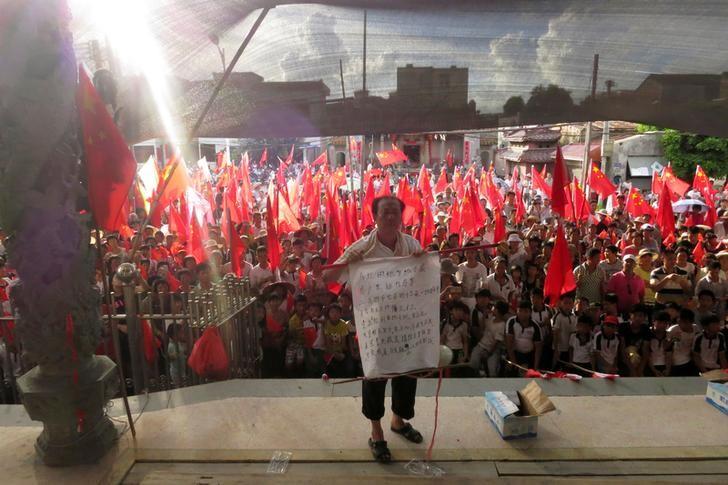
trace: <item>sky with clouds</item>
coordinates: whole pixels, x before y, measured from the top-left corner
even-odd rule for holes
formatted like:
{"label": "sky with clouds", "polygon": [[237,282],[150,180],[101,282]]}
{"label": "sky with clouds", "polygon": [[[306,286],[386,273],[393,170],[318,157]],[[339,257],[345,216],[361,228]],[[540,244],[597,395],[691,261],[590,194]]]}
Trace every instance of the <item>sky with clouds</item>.
{"label": "sky with clouds", "polygon": [[[368,10],[367,83],[371,94],[385,96],[396,88],[396,67],[406,65],[446,67],[469,67],[469,99],[474,99],[481,111],[499,110],[509,95],[525,95],[537,84],[555,83],[569,90],[577,101],[589,92],[593,54],[600,53],[599,90],[604,91],[604,80],[615,80],[617,89],[635,89],[649,73],[720,73],[728,70],[728,2],[716,0],[668,0],[638,1],[550,0],[540,1],[513,0],[482,2],[469,9],[444,7],[427,10]],[[269,81],[324,80],[334,97],[340,97],[339,60],[343,61],[347,94],[361,88],[362,10],[308,4],[277,7],[270,12],[235,70],[256,72]],[[220,59],[214,45],[204,41],[203,31],[218,28],[229,59],[252,24],[254,15],[239,21],[240,2],[225,0],[214,5],[222,10],[208,10],[204,2],[179,2],[186,5],[181,14],[172,15],[175,3],[168,0],[148,0],[152,24],[168,57],[168,73],[191,79],[209,78],[212,71],[220,71]],[[74,11],[78,40],[95,35],[80,10]],[[87,0],[70,0],[71,8]]]}

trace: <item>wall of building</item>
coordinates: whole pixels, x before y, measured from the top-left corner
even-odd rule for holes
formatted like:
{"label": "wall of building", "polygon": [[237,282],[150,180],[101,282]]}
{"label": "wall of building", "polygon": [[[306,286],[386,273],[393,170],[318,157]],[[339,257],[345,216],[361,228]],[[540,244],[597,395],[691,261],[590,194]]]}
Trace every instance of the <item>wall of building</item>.
{"label": "wall of building", "polygon": [[664,165],[667,164],[664,155],[661,142],[663,132],[650,132],[643,134],[637,135],[614,142],[611,163],[608,172],[610,179],[619,176],[622,181],[626,181],[627,171],[627,165],[630,157],[648,157]]}

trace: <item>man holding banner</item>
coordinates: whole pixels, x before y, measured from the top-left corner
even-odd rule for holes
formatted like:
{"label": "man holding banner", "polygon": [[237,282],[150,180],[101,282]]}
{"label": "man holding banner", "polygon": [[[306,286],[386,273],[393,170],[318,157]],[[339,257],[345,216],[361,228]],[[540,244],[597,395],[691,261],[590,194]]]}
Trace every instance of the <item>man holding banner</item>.
{"label": "man holding banner", "polygon": [[[351,265],[363,260],[412,256],[421,256],[425,253],[416,239],[401,232],[402,214],[406,205],[395,196],[384,196],[373,199],[372,210],[377,227],[369,234],[361,238],[346,249],[344,253],[335,263]],[[387,446],[380,421],[385,411],[384,403],[387,378],[373,380],[363,379],[362,384],[362,412],[371,422],[371,436],[369,446],[375,459],[382,463],[391,461],[391,454]],[[413,443],[421,443],[423,439],[420,433],[404,420],[413,419],[417,380],[413,377],[401,375],[392,378],[392,409],[391,430]],[[353,272],[348,268],[332,269],[325,274],[328,280],[349,280]],[[373,312],[378,315],[388,312],[388,305]],[[362,328],[357,319],[357,329],[361,334]],[[382,327],[395,324],[379,322]],[[356,298],[357,288],[353,288]],[[369,375],[365,367],[365,376]],[[355,302],[355,315],[357,310]]]}

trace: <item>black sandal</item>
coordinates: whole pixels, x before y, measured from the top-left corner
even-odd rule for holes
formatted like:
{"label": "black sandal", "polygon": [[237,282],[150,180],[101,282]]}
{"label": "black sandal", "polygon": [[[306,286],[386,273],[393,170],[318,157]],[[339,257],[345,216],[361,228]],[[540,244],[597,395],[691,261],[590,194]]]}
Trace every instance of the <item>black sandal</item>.
{"label": "black sandal", "polygon": [[388,450],[387,442],[383,440],[379,441],[373,441],[372,438],[369,438],[368,444],[374,458],[378,463],[386,464],[391,462],[391,454],[389,448]]}
{"label": "black sandal", "polygon": [[423,442],[423,438],[420,432],[413,428],[410,423],[405,423],[403,427],[399,429],[390,428],[392,432],[393,432],[402,436],[409,441],[418,444]]}

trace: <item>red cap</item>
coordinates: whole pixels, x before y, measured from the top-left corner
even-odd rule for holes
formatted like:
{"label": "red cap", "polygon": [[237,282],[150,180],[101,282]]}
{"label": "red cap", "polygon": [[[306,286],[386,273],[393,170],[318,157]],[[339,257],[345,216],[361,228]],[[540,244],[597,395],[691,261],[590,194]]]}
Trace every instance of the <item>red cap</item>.
{"label": "red cap", "polygon": [[603,321],[605,325],[606,324],[613,325],[618,325],[619,323],[619,321],[617,317],[612,315],[608,315],[610,316],[606,316]]}

